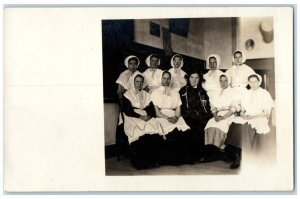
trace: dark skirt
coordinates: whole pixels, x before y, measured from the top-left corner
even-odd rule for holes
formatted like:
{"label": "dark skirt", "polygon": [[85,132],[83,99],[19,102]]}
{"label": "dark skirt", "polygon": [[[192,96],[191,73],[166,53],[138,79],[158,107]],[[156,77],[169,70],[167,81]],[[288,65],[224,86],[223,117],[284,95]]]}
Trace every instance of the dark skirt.
{"label": "dark skirt", "polygon": [[163,140],[162,136],[156,134],[152,135],[147,134],[142,136],[137,140],[131,143],[129,147],[130,149],[130,159],[133,166],[137,169],[145,169],[152,168],[158,166],[159,160],[159,155],[157,150],[163,142]]}
{"label": "dark skirt", "polygon": [[190,131],[187,137],[189,138],[189,143],[191,152],[193,157],[197,160],[203,156],[203,152],[205,148],[205,136],[204,129],[206,125],[206,122],[204,122],[197,120],[185,119],[186,122],[189,127],[190,125]]}
{"label": "dark skirt", "polygon": [[130,159],[133,166],[137,169],[146,169],[155,167],[163,165],[171,165],[175,166],[183,164],[193,164],[195,160],[193,155],[191,151],[190,136],[190,131],[181,132],[176,129],[166,135],[166,139],[161,136],[157,134],[151,135],[147,134],[141,137],[136,141],[130,144]]}
{"label": "dark skirt", "polygon": [[230,145],[235,147],[240,148],[244,150],[249,151],[253,150],[255,147],[257,134],[255,129],[253,128],[248,124],[240,124],[232,123],[230,126],[225,143],[226,145]]}

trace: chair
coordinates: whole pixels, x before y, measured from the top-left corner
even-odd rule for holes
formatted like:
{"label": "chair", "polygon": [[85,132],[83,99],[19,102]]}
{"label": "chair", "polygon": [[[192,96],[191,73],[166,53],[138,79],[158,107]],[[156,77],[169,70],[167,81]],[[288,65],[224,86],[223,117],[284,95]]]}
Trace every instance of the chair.
{"label": "chair", "polygon": [[119,121],[116,129],[116,149],[117,161],[119,161],[121,160],[121,156],[124,155],[125,157],[129,157],[129,145],[127,136],[124,131],[124,116],[123,111],[122,100],[119,100],[118,105],[119,105],[120,113],[119,120],[123,120],[122,121],[121,125],[120,123],[119,125]]}

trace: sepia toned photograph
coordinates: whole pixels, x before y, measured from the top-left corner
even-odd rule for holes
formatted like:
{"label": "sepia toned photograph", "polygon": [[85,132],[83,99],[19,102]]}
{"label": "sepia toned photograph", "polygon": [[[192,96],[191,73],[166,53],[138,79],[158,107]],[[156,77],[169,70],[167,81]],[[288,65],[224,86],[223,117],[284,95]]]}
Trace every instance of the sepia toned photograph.
{"label": "sepia toned photograph", "polygon": [[105,129],[106,175],[238,175],[241,165],[247,165],[250,161],[263,162],[263,165],[256,164],[258,167],[276,164],[276,134],[275,77],[274,34],[273,17],[224,17],[220,18],[191,18],[102,20],[103,62]]}
{"label": "sepia toned photograph", "polygon": [[295,187],[295,163],[294,100],[293,96],[294,82],[293,73],[294,67],[294,7],[219,7],[50,7],[4,8],[4,138],[4,190],[9,193],[20,192],[87,192],[122,191],[293,191]]}

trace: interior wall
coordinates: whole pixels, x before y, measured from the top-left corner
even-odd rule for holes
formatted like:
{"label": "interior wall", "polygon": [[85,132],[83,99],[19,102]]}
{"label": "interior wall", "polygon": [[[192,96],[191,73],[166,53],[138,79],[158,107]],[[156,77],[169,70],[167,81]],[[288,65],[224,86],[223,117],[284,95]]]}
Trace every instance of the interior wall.
{"label": "interior wall", "polygon": [[255,72],[261,75],[263,79],[263,82],[261,86],[262,87],[269,91],[273,99],[275,99],[275,72],[274,68],[275,68],[274,62],[275,62],[274,58],[265,58],[263,59],[248,59],[246,62],[247,66],[248,65],[255,70]]}
{"label": "interior wall", "polygon": [[218,54],[221,58],[221,62],[220,69],[228,69],[231,65],[232,67],[232,47],[233,43],[232,34],[232,19],[230,18],[207,18],[203,21],[205,21],[204,31],[205,59],[211,54]]}
{"label": "interior wall", "polygon": [[[271,27],[273,27],[273,21],[272,17],[245,17],[241,18],[238,18],[237,22],[238,24],[237,35],[238,33],[237,40],[237,47],[245,52],[247,59],[252,59],[273,58],[274,56],[274,40],[269,43],[267,43],[264,41],[262,33],[260,29],[260,24],[263,22],[268,22]],[[248,51],[245,46],[245,44],[248,39],[252,39],[254,41],[255,45],[253,49],[253,50]],[[276,35],[273,36],[276,37]]]}
{"label": "interior wall", "polygon": [[171,33],[171,38],[173,50],[176,52],[186,55],[200,59],[205,60],[204,49],[205,49],[204,36],[204,25],[205,25],[203,20],[195,19],[191,19],[190,22],[189,26],[188,37],[187,38],[174,34]]}
{"label": "interior wall", "polygon": [[119,112],[119,108],[117,103],[104,103],[104,118],[105,126],[104,124],[105,131],[104,129],[105,135],[105,146],[115,144],[116,135],[116,129],[118,121]]}
{"label": "interior wall", "polygon": [[[173,51],[177,53],[200,59],[204,59],[204,45],[203,22],[198,23],[198,20],[193,20],[193,18],[190,22],[188,36],[187,38],[171,33],[171,39]],[[138,19],[140,20],[135,20],[134,41],[138,43],[158,48],[163,49],[162,29],[160,33],[160,37],[154,36],[150,34],[150,21],[156,23],[165,28],[169,28],[169,19],[160,19],[142,20]]]}
{"label": "interior wall", "polygon": [[139,20],[134,20],[134,41],[138,43],[154,47],[158,48],[163,49],[162,30],[162,28],[160,28],[160,37],[155,36],[150,34],[150,21],[160,25],[162,27],[167,28],[169,27],[168,20],[169,19],[157,19],[145,20],[137,19]]}

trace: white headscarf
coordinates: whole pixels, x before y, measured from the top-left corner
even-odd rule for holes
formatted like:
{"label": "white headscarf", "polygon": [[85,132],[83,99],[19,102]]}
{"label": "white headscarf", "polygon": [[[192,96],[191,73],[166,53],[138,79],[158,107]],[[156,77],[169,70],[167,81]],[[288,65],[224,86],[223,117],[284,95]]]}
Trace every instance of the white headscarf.
{"label": "white headscarf", "polygon": [[230,78],[228,74],[226,73],[221,73],[223,74],[219,76],[226,76],[228,80],[228,82]]}
{"label": "white headscarf", "polygon": [[147,84],[145,78],[145,76],[141,73],[137,73],[133,75],[135,76],[132,77],[133,84],[133,87],[131,89],[135,90],[135,88],[134,81],[136,76],[138,75],[142,76],[144,81],[143,84],[142,88],[145,88]]}
{"label": "white headscarf", "polygon": [[139,66],[140,62],[140,60],[138,59],[139,58],[134,55],[129,55],[131,56],[127,56],[124,61],[125,66],[128,68],[128,64],[130,59],[132,58],[136,58],[138,60],[137,67]]}
{"label": "white headscarf", "polygon": [[[156,54],[150,54],[146,59],[145,61],[148,67],[150,67],[150,60],[153,55],[154,55]],[[158,67],[160,64],[160,58],[158,58],[157,54],[156,57],[157,55],[158,61]]]}
{"label": "white headscarf", "polygon": [[260,86],[262,82],[262,78],[259,74],[255,73],[253,74],[251,74],[248,78],[248,83],[250,86],[249,77],[253,75],[254,75],[258,77],[259,81],[259,85],[257,86]]}
{"label": "white headscarf", "polygon": [[183,64],[184,64],[183,59],[183,58],[180,54],[176,54],[173,56],[172,57],[170,61],[172,67],[175,68],[173,59],[176,57],[180,57],[181,59],[181,64],[179,68],[178,69],[182,68]]}
{"label": "white headscarf", "polygon": [[236,52],[240,52],[242,55],[242,64],[246,61],[246,57],[245,53],[241,50],[237,50],[232,54],[232,58],[233,64],[234,62],[235,64],[234,55]]}
{"label": "white headscarf", "polygon": [[209,59],[212,57],[216,58],[217,66],[217,70],[219,68],[221,61],[221,59],[219,55],[215,54],[212,54],[208,56],[206,62],[206,64],[209,68]]}

